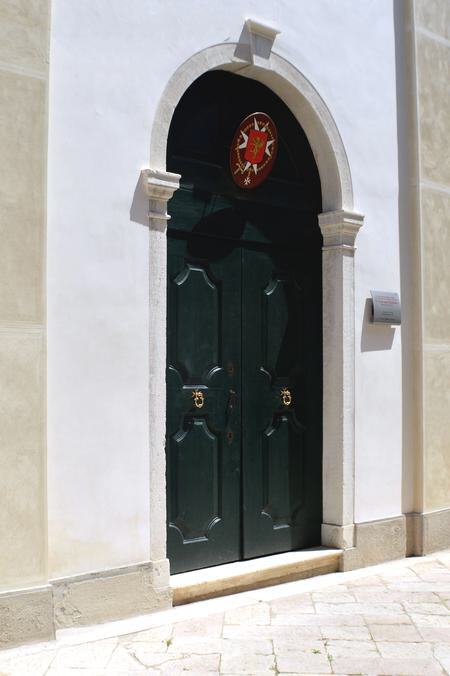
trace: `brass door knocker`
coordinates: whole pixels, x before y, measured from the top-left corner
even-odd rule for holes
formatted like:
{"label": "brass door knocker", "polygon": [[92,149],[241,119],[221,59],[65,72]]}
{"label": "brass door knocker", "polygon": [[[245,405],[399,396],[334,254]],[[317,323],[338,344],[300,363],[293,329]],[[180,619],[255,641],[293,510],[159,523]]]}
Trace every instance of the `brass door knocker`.
{"label": "brass door knocker", "polygon": [[292,402],[292,396],[290,391],[288,388],[284,388],[280,390],[280,395],[282,403],[285,406],[290,406]]}
{"label": "brass door knocker", "polygon": [[192,391],[192,399],[193,397],[195,407],[201,409],[204,405],[204,396],[203,392],[197,389]]}

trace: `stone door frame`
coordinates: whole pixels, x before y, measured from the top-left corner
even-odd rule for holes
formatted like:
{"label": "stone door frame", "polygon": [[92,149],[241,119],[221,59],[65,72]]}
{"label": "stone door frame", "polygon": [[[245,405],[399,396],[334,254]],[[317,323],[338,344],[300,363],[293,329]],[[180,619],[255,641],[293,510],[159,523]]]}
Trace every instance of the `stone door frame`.
{"label": "stone door frame", "polygon": [[150,332],[149,338],[150,480],[150,558],[153,563],[156,587],[169,585],[169,568],[166,550],[166,471],[165,448],[165,390],[166,346],[166,287],[168,202],[179,185],[180,175],[166,172],[166,149],[170,124],[176,105],[189,86],[205,72],[215,69],[227,70],[258,80],[274,91],[287,104],[303,129],[314,153],[321,180],[323,211],[318,218],[323,237],[323,506],[322,545],[346,549],[354,546],[354,421],[355,399],[354,367],[355,349],[354,326],[354,257],[356,236],[363,222],[363,215],[353,212],[353,194],[350,170],[343,143],[336,125],[324,102],[308,80],[290,63],[271,50],[277,31],[249,20],[245,24],[247,38],[238,42],[212,46],[194,55],[178,68],[168,82],[156,112],[152,129],[150,153],[150,169],[142,171],[141,182],[150,203],[149,216],[149,274]]}

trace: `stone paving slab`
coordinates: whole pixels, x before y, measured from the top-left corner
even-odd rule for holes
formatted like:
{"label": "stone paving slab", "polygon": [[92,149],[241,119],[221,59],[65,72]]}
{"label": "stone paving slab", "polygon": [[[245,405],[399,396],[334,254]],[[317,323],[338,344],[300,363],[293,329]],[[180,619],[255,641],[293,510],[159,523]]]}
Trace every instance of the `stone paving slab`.
{"label": "stone paving slab", "polygon": [[347,573],[336,573],[218,599],[199,602],[150,615],[88,628],[59,631],[56,641],[25,646],[0,652],[0,676],[125,676],[133,674],[215,676],[295,676],[320,674],[408,676],[450,674],[450,550],[426,557],[414,558]]}

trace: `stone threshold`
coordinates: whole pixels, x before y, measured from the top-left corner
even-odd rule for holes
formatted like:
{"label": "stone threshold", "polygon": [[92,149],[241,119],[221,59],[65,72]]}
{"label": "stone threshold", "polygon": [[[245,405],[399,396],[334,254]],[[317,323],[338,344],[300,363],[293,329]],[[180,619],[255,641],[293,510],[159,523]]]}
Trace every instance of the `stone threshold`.
{"label": "stone threshold", "polygon": [[172,575],[170,581],[173,594],[173,605],[180,605],[202,600],[275,585],[338,571],[342,552],[338,549],[330,549],[323,547],[279,554],[243,561]]}

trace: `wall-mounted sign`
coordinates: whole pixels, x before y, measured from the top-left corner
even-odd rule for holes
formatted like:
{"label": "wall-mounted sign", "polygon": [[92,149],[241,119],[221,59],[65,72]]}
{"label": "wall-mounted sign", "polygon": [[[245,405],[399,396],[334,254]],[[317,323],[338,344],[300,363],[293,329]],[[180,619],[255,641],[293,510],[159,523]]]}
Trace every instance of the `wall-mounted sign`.
{"label": "wall-mounted sign", "polygon": [[393,325],[401,325],[401,306],[398,293],[394,292],[371,290],[372,302],[372,319],[373,323],[377,323]]}
{"label": "wall-mounted sign", "polygon": [[255,112],[244,119],[239,126],[234,136],[230,152],[230,169],[234,182],[243,189],[253,189],[262,183],[267,177],[273,167],[278,148],[277,130],[273,121],[267,114],[260,112]]}

